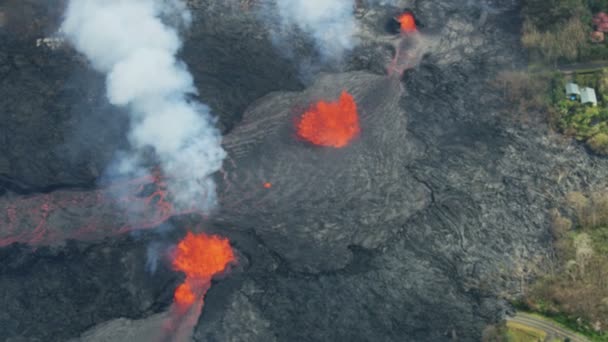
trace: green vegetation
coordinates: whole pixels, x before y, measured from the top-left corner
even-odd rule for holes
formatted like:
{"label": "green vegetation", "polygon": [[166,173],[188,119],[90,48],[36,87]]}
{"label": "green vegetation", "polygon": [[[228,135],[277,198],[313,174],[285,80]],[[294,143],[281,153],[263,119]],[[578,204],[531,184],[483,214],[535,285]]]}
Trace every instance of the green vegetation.
{"label": "green vegetation", "polygon": [[608,335],[604,332],[595,330],[589,322],[575,318],[567,313],[555,311],[555,308],[549,309],[546,302],[545,304],[542,300],[533,301],[535,300],[529,297],[526,301],[513,303],[516,308],[521,311],[537,315],[551,321],[565,329],[569,330],[584,336],[595,342],[604,342],[608,341]]}
{"label": "green vegetation", "polygon": [[525,0],[522,13],[524,19],[523,28],[522,43],[528,50],[532,59],[550,63],[584,61],[603,59],[608,58],[608,43],[592,43],[590,37],[593,28],[592,21],[592,14],[608,10],[608,1],[604,0]]}
{"label": "green vegetation", "polygon": [[591,149],[595,151],[600,154],[608,155],[608,134],[607,134],[603,132],[599,132],[587,140],[587,142]]}
{"label": "green vegetation", "polygon": [[564,207],[552,212],[552,229],[558,261],[552,268],[551,272],[538,279],[528,292],[524,301],[518,304],[519,309],[540,313],[570,329],[580,332],[595,341],[608,341],[608,192],[595,192],[588,194],[573,192],[568,195]]}
{"label": "green vegetation", "polygon": [[[482,342],[524,342],[547,341],[547,333],[544,331],[527,325],[512,321],[504,321],[496,325],[487,326],[484,330],[482,336]],[[551,339],[552,342],[564,342],[564,339],[555,339]]]}
{"label": "green vegetation", "polygon": [[[505,84],[511,87],[509,98],[513,103],[520,103],[518,111],[536,114],[547,113],[551,126],[559,132],[583,142],[597,154],[608,155],[608,69],[597,71],[579,71],[573,75],[572,80],[580,86],[594,88],[598,99],[598,107],[592,107],[566,98],[565,93],[566,78],[560,73],[549,75],[537,72],[532,76],[508,75]],[[601,43],[592,43],[590,36],[594,29],[593,14],[603,11],[608,12],[608,0],[524,0],[522,11],[523,22],[522,43],[529,53],[531,65],[542,68],[549,63],[553,65],[566,62],[581,62],[608,58],[608,38]]]}
{"label": "green vegetation", "polygon": [[507,338],[509,342],[522,342],[541,341],[545,341],[547,334],[543,331],[514,322],[506,322],[507,332]]}
{"label": "green vegetation", "polygon": [[598,99],[598,107],[593,107],[581,104],[579,101],[572,101],[566,98],[565,91],[566,80],[562,75],[558,74],[554,75],[551,81],[551,100],[553,107],[552,113],[554,125],[561,132],[587,144],[594,152],[604,155],[608,155],[608,99],[605,94],[608,94],[608,70],[605,69],[599,72],[589,73],[581,73],[573,75],[573,81],[580,86],[595,88]]}
{"label": "green vegetation", "polygon": [[504,71],[499,73],[493,82],[493,86],[503,93],[504,100],[512,106],[506,112],[510,117],[523,123],[529,124],[534,120],[543,120],[550,123],[551,127],[561,133],[586,143],[591,150],[600,155],[608,155],[608,69],[604,69],[598,72],[589,72],[572,74],[572,81],[583,87],[590,87],[596,90],[598,106],[594,107],[582,104],[577,100],[573,101],[567,98],[565,91],[566,79],[562,73],[551,73],[515,71]]}
{"label": "green vegetation", "polygon": [[[567,328],[581,333],[595,341],[608,341],[608,192],[579,193],[575,192],[568,195],[564,206],[552,212],[552,229],[557,258],[550,271],[536,279],[517,306],[521,310],[538,313],[550,318]],[[583,142],[597,154],[608,155],[608,69],[583,71],[579,70],[567,78],[561,73],[542,73],[505,72],[498,75],[496,83],[504,92],[505,99],[517,107],[509,109],[525,121],[528,116],[547,119],[555,130]],[[546,66],[566,63],[608,60],[608,38],[598,44],[591,41],[591,33],[594,29],[592,16],[601,11],[608,12],[608,0],[524,0],[522,11],[523,25],[521,41],[529,54],[531,65],[546,70]],[[579,100],[571,100],[566,97],[565,86],[568,81],[576,82],[580,87],[590,87],[596,90],[598,107],[581,104]],[[491,328],[491,333],[501,337],[499,341],[511,341],[517,338],[535,340],[534,336],[524,337],[528,332],[504,326]]]}

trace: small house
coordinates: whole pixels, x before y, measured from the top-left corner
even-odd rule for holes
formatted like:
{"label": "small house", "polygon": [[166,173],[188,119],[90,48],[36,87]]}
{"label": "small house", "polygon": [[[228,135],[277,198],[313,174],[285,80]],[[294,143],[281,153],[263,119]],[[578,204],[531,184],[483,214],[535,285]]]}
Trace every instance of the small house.
{"label": "small house", "polygon": [[580,89],[580,91],[581,103],[586,104],[588,104],[592,106],[597,106],[597,100],[595,90],[592,88],[587,87]]}
{"label": "small house", "polygon": [[569,99],[573,101],[576,101],[581,95],[581,93],[578,85],[574,83],[571,82],[566,84],[565,89],[566,87],[566,94]]}

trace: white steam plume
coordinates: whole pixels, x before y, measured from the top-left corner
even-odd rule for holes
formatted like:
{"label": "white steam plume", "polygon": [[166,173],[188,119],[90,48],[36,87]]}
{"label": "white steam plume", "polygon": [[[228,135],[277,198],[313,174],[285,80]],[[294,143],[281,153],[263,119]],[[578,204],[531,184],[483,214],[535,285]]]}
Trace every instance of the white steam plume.
{"label": "white steam plume", "polygon": [[[355,7],[360,6],[385,5],[395,5],[399,0],[262,0],[265,4],[263,18],[271,23],[278,24],[281,31],[275,38],[281,46],[288,41],[290,30],[295,27],[313,38],[317,50],[324,61],[339,62],[349,50],[353,50],[359,42],[358,35],[358,22],[355,16]],[[268,12],[272,15],[278,18],[269,18]],[[276,8],[276,14],[273,13]]]}
{"label": "white steam plume", "polygon": [[[209,209],[215,203],[215,186],[209,176],[221,168],[225,153],[221,146],[221,137],[206,106],[188,99],[190,95],[196,94],[192,77],[184,64],[176,58],[181,43],[177,30],[166,23],[174,20],[186,25],[190,20],[190,14],[181,0],[70,0],[61,29],[77,50],[87,56],[95,69],[107,75],[107,95],[110,102],[118,106],[127,106],[131,115],[130,145],[135,151],[147,147],[153,147],[163,173],[171,178],[169,185],[178,205],[191,205],[195,197],[201,209]],[[120,162],[122,171],[132,172],[136,171],[138,158],[133,152],[122,156]]]}
{"label": "white steam plume", "polygon": [[353,48],[356,43],[355,32],[356,34],[356,24],[354,14],[354,0],[275,0],[281,26],[284,28],[297,27],[302,31],[310,35],[314,40],[318,50],[324,58],[339,60],[343,56],[345,52]]}

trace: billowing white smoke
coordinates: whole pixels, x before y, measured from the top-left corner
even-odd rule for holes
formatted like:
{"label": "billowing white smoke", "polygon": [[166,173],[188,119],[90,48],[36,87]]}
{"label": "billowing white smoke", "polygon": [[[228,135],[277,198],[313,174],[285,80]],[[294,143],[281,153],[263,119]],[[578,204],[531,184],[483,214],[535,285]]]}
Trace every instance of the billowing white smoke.
{"label": "billowing white smoke", "polygon": [[337,60],[341,58],[345,52],[354,47],[355,43],[356,24],[354,14],[354,2],[347,0],[276,0],[276,4],[280,20],[283,27],[297,26],[301,31],[305,32],[313,37],[320,53],[326,58]]}
{"label": "billowing white smoke", "polygon": [[[134,151],[147,147],[154,149],[164,174],[170,177],[169,185],[176,198],[177,204],[190,206],[195,198],[201,209],[209,209],[215,203],[215,186],[209,176],[220,169],[225,153],[221,146],[221,137],[206,106],[188,99],[189,96],[196,93],[192,77],[184,64],[175,58],[181,45],[177,30],[164,22],[161,17],[186,24],[190,21],[190,16],[181,0],[70,0],[61,30],[78,50],[87,56],[94,68],[107,75],[107,93],[110,103],[119,106],[128,106],[131,117],[131,130],[129,140]],[[134,172],[137,167],[137,153],[127,153],[122,156],[119,163],[123,172]]]}
{"label": "billowing white smoke", "polygon": [[[355,9],[357,5],[369,7],[374,5],[396,5],[399,0],[272,0],[262,0],[264,12],[262,16],[265,21],[279,25],[281,33],[275,34],[275,38],[282,46],[290,40],[289,33],[292,28],[297,28],[308,35],[313,39],[317,49],[324,62],[339,62],[344,56],[346,52],[352,49],[359,43],[358,34],[358,22],[355,16]],[[268,12],[272,13],[270,18]]]}

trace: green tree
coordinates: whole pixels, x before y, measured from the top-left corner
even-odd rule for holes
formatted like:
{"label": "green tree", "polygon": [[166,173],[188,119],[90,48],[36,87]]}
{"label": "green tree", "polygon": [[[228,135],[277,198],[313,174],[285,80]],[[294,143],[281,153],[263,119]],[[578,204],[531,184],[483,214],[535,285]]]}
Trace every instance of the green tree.
{"label": "green tree", "polygon": [[592,11],[594,13],[602,11],[607,11],[608,9],[608,0],[587,0],[590,8]]}

